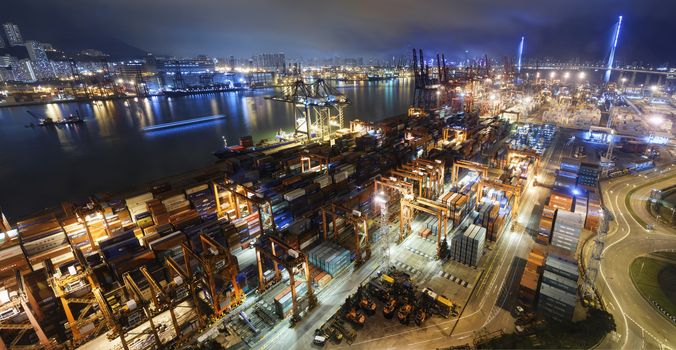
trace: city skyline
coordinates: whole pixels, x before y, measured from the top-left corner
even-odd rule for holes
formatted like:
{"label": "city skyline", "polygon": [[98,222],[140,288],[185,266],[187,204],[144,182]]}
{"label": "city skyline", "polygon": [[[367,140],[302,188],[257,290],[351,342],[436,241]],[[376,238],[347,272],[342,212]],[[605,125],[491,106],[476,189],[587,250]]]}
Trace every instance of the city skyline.
{"label": "city skyline", "polygon": [[[237,4],[222,4],[206,1],[191,2],[189,6],[179,2],[158,8],[144,2],[118,1],[113,4],[73,2],[56,4],[35,0],[6,5],[2,21],[18,24],[22,29],[24,37],[49,42],[68,51],[76,51],[90,47],[122,56],[146,51],[159,55],[191,56],[205,54],[216,57],[248,56],[264,52],[285,52],[288,57],[303,57],[359,56],[374,58],[407,54],[412,46],[445,53],[450,58],[461,58],[466,50],[477,56],[514,56],[521,35],[526,37],[524,56],[554,56],[567,59],[577,57],[583,60],[602,60],[608,55],[607,44],[612,35],[612,26],[618,15],[624,15],[627,29],[622,36],[617,55],[618,61],[663,64],[672,61],[676,51],[669,43],[669,33],[673,33],[676,25],[669,18],[675,4],[656,0],[638,3],[630,1],[610,2],[557,1],[544,4],[530,1],[486,6],[479,4],[432,3],[422,8],[403,2],[386,6],[381,1],[358,7],[354,2],[309,6],[302,1],[284,5],[253,1]],[[96,16],[86,15],[92,9],[97,9]]]}

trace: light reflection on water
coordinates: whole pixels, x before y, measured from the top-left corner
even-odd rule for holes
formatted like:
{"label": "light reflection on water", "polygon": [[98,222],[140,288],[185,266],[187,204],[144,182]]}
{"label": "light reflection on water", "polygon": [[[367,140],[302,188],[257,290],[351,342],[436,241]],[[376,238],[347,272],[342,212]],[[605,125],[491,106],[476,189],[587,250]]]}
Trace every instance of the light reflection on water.
{"label": "light reflection on water", "polygon": [[[222,137],[226,137],[229,145],[238,144],[240,136],[251,135],[257,140],[273,137],[279,129],[288,130],[293,127],[293,105],[263,98],[275,94],[273,89],[246,92],[233,92],[209,95],[195,95],[169,99],[161,97],[122,101],[106,101],[0,108],[0,207],[11,216],[16,218],[45,207],[58,205],[62,200],[81,200],[94,193],[122,191],[169,176],[201,167],[215,162],[212,152],[223,147]],[[364,120],[377,120],[406,112],[410,100],[412,85],[410,80],[362,83],[339,83],[335,85],[354,103],[345,112],[346,122],[356,117]],[[78,111],[87,120],[84,125],[53,128],[28,128],[24,126],[36,120],[28,114],[27,109],[40,116],[60,119]],[[146,126],[224,113],[226,119],[147,135],[141,130]]]}

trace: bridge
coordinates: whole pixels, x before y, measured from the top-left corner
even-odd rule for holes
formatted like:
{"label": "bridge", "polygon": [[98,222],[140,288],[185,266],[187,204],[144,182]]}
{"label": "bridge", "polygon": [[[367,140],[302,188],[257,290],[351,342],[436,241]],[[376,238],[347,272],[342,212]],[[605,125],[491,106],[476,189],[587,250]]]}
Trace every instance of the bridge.
{"label": "bridge", "polygon": [[[533,70],[570,70],[574,71],[595,70],[607,70],[607,67],[603,65],[588,65],[566,64],[551,64],[547,65],[534,66],[530,65],[522,66],[522,69]],[[658,75],[676,78],[676,71],[670,71],[658,70],[643,68],[634,68],[612,67],[611,71]]]}
{"label": "bridge", "polygon": [[606,84],[610,81],[611,72],[620,72],[617,81],[625,82],[624,74],[630,75],[629,85],[634,85],[637,74],[641,74],[645,76],[645,81],[644,86],[650,85],[651,77],[657,76],[657,85],[663,85],[665,76],[667,80],[676,80],[676,68],[669,69],[667,68],[659,69],[625,65],[625,67],[615,66],[615,52],[618,44],[623,17],[619,15],[618,20],[614,27],[614,34],[610,46],[610,50],[605,64],[587,64],[565,63],[557,63],[547,62],[541,66],[539,62],[535,66],[531,63],[521,66],[524,43],[524,37],[521,38],[518,49],[518,70],[520,73],[522,69],[531,70],[549,70],[600,71],[604,71],[604,80]]}

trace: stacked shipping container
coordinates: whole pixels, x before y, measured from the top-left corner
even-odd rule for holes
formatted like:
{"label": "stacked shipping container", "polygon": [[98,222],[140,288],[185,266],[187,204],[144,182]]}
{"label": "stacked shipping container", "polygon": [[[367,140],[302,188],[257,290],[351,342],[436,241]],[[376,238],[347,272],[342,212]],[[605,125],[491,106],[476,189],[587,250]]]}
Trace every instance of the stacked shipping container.
{"label": "stacked shipping container", "polygon": [[486,236],[486,229],[477,225],[471,224],[466,229],[464,232],[455,235],[452,240],[451,251],[451,259],[472,266],[478,266],[479,261],[483,254],[484,247]]}
{"label": "stacked shipping container", "polygon": [[552,237],[552,245],[566,250],[574,254],[577,248],[580,235],[584,225],[584,217],[582,214],[561,210],[557,210]]}

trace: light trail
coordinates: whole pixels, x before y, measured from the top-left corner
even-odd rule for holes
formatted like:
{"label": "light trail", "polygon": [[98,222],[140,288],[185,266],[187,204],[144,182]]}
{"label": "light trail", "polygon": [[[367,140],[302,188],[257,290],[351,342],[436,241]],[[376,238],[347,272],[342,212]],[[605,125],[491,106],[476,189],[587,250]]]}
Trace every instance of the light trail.
{"label": "light trail", "polygon": [[220,115],[215,115],[211,116],[195,118],[191,119],[165,123],[149,126],[143,128],[143,131],[147,132],[151,131],[162,130],[171,128],[175,128],[183,126],[201,123],[217,120],[224,119],[225,115],[218,114]]}

